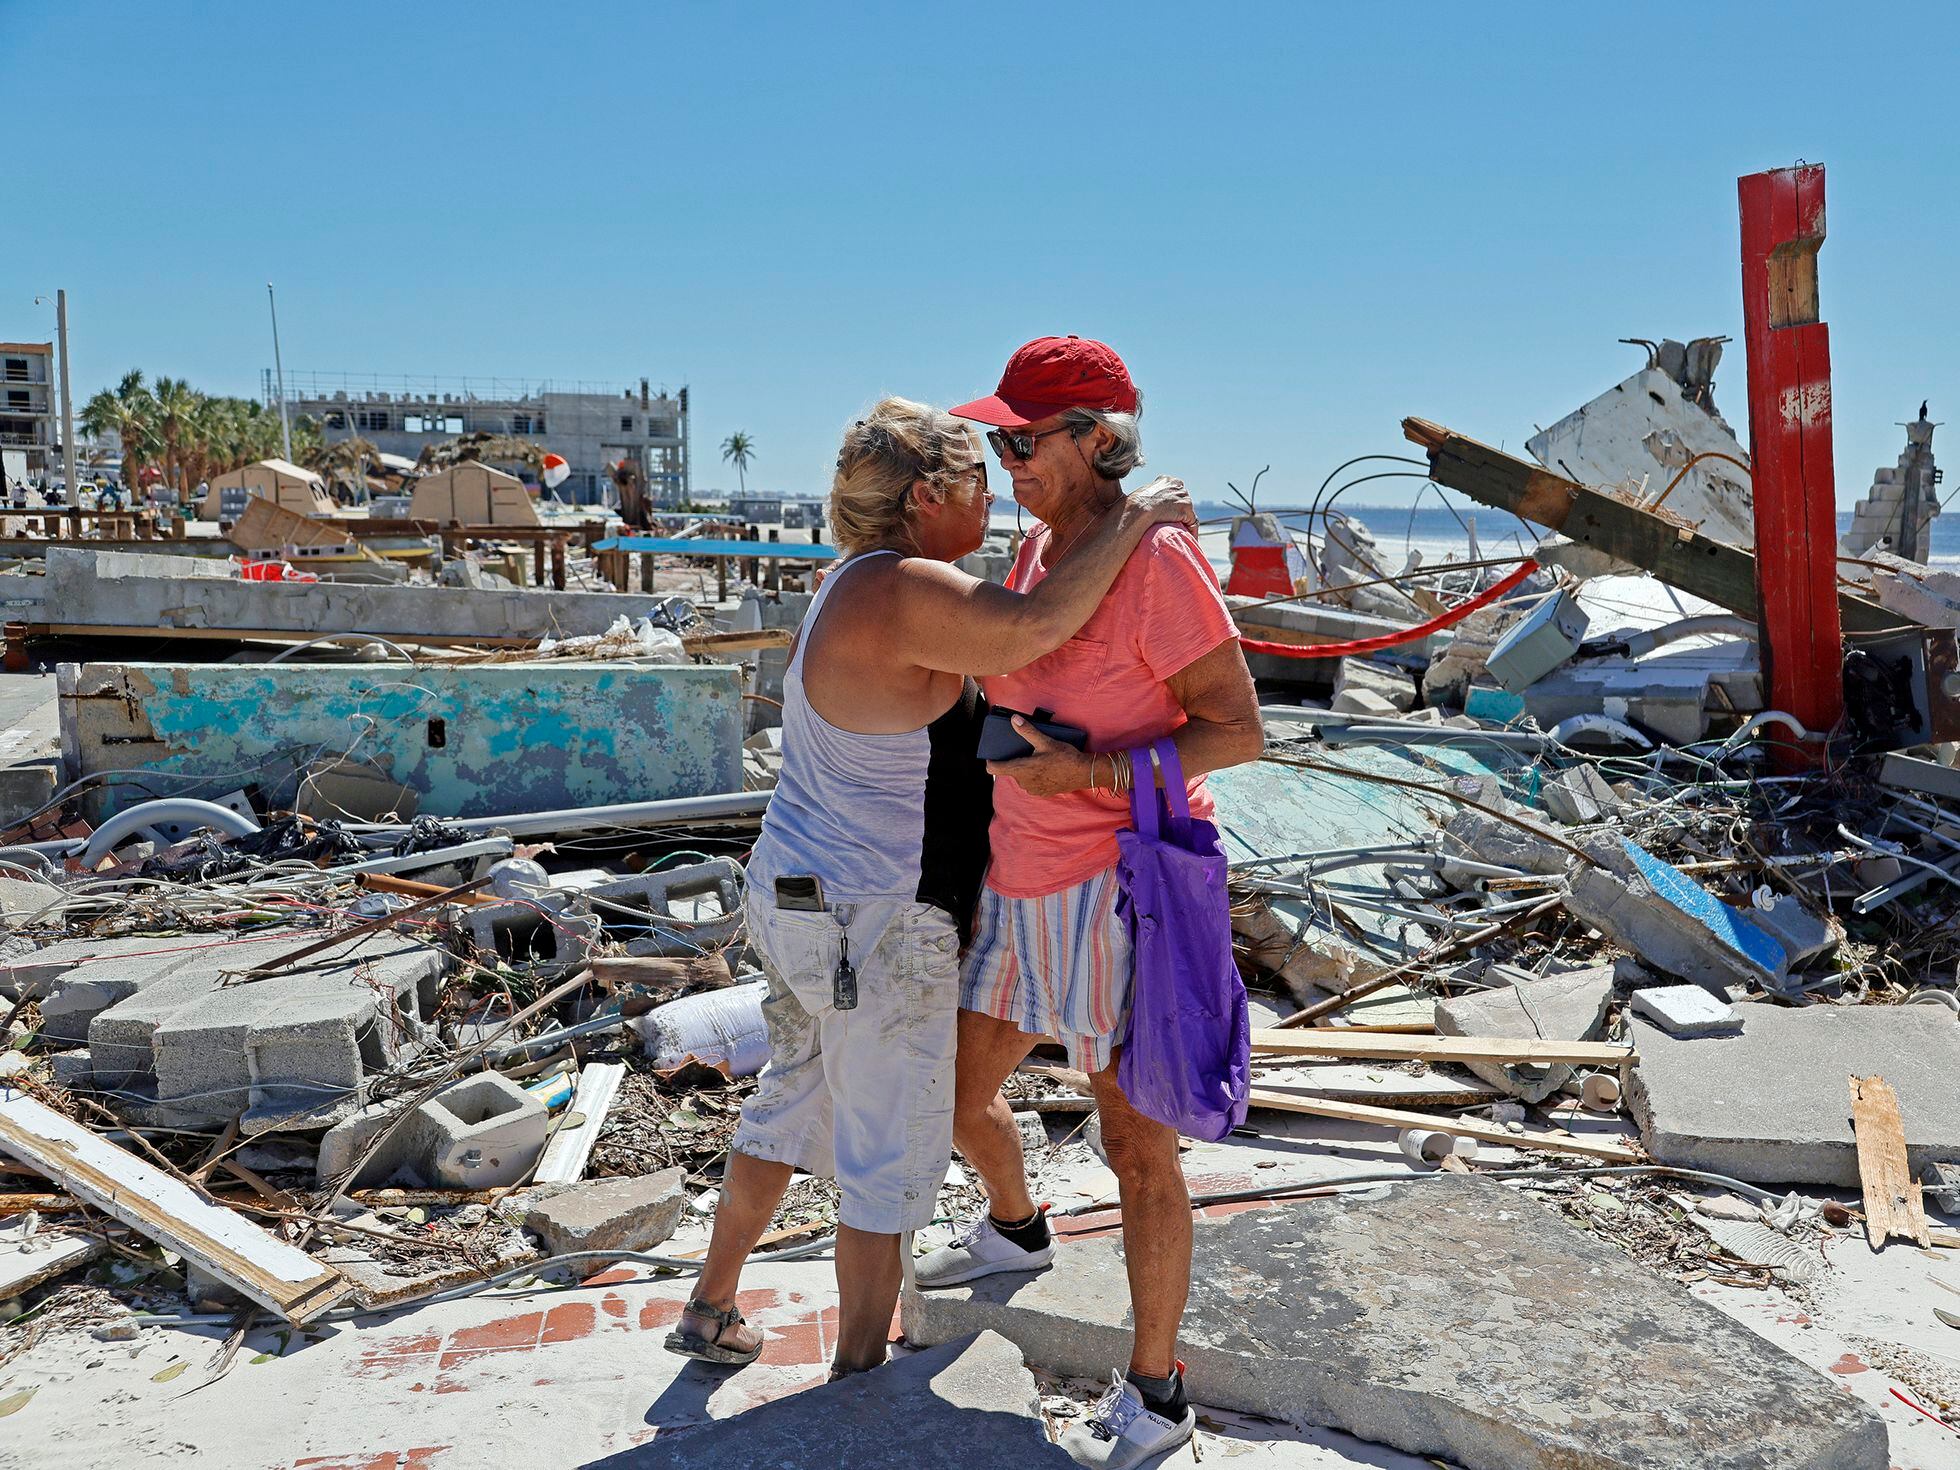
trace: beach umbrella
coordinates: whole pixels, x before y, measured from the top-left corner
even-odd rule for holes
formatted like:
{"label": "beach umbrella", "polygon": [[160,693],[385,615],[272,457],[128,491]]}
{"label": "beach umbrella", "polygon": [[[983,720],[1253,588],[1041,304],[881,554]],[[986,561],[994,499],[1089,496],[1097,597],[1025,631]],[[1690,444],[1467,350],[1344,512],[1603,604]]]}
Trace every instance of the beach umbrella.
{"label": "beach umbrella", "polygon": [[554,490],[564,483],[571,471],[570,465],[563,457],[553,453],[548,453],[543,456],[541,464],[541,479],[546,488]]}

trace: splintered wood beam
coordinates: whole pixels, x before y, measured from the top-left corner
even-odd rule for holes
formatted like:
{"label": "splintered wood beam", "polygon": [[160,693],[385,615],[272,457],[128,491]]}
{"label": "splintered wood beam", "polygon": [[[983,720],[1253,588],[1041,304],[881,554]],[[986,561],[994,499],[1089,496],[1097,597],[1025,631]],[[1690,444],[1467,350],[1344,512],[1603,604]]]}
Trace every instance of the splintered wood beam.
{"label": "splintered wood beam", "polygon": [[184,1256],[215,1277],[294,1324],[302,1324],[350,1293],[353,1285],[339,1271],[269,1233],[235,1211],[207,1200],[185,1184],[66,1118],[22,1092],[0,1089],[0,1148],[59,1182],[75,1197]]}
{"label": "splintered wood beam", "polygon": [[1536,1063],[1596,1066],[1616,1066],[1636,1059],[1632,1047],[1609,1043],[1528,1038],[1352,1033],[1342,1029],[1303,1028],[1290,1030],[1253,1030],[1251,1042],[1252,1052],[1329,1058],[1463,1062]]}
{"label": "splintered wood beam", "polygon": [[[1566,478],[1424,419],[1404,419],[1404,436],[1427,451],[1431,476],[1437,484],[1459,491],[1477,502],[1510,512],[1651,573],[1669,585],[1752,619],[1758,618],[1757,558],[1750,552],[1706,536],[1665,511],[1655,512]],[[1863,598],[1839,592],[1841,625],[1859,631],[1909,631],[1909,621]]]}
{"label": "splintered wood beam", "polygon": [[1425,1129],[1517,1148],[1571,1153],[1615,1163],[1644,1163],[1644,1156],[1636,1150],[1617,1143],[1534,1132],[1513,1133],[1502,1127],[1451,1116],[1316,1099],[1254,1088],[1250,1093],[1250,1106],[1357,1122],[1393,1129]]}
{"label": "splintered wood beam", "polygon": [[1849,1077],[1852,1114],[1868,1241],[1873,1251],[1880,1250],[1889,1237],[1908,1239],[1923,1247],[1931,1246],[1920,1184],[1911,1179],[1904,1129],[1896,1092],[1882,1076]]}

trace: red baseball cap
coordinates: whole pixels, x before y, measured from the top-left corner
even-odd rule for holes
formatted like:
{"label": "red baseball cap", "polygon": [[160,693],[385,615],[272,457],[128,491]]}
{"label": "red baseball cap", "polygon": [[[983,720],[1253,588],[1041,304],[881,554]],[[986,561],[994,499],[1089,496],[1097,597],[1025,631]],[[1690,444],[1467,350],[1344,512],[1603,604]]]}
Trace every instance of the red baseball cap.
{"label": "red baseball cap", "polygon": [[1119,412],[1135,412],[1139,395],[1121,358],[1103,342],[1072,336],[1037,338],[1018,349],[1009,360],[995,394],[950,409],[955,416],[1002,428],[1020,428],[1074,407]]}

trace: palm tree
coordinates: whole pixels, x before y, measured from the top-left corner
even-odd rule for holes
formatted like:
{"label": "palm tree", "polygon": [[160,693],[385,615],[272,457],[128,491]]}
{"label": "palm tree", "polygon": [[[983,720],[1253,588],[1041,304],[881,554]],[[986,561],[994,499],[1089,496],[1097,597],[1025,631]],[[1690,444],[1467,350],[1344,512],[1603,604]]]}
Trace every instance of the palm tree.
{"label": "palm tree", "polygon": [[134,490],[143,464],[155,454],[158,444],[156,432],[157,407],[140,370],[128,371],[114,390],[100,390],[89,399],[80,416],[80,428],[92,437],[114,433],[122,443],[122,484]]}
{"label": "palm tree", "polygon": [[156,405],[156,428],[161,442],[166,480],[182,493],[187,487],[183,478],[186,467],[186,453],[195,438],[202,397],[185,380],[159,377],[152,392]]}
{"label": "palm tree", "polygon": [[750,435],[743,431],[736,431],[726,438],[721,445],[723,459],[737,468],[743,495],[746,494],[745,468],[754,456],[754,442]]}

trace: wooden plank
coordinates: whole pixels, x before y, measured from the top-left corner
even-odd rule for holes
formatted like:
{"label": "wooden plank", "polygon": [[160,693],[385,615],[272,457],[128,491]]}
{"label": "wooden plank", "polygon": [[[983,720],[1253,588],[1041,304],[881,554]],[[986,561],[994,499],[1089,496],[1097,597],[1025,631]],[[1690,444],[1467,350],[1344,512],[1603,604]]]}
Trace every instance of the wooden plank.
{"label": "wooden plank", "polygon": [[626,1070],[623,1064],[591,1063],[583,1068],[565,1120],[550,1136],[531,1182],[538,1184],[567,1184],[576,1182],[582,1177],[605,1118],[615,1098]]}
{"label": "wooden plank", "polygon": [[790,647],[794,637],[794,630],[785,628],[748,631],[720,632],[688,636],[682,639],[685,652],[694,655],[699,655]]}
{"label": "wooden plank", "polygon": [[1920,1184],[1911,1179],[1903,1124],[1895,1091],[1881,1076],[1848,1078],[1868,1240],[1872,1250],[1880,1250],[1889,1237],[1908,1239],[1923,1247],[1931,1246]]}
{"label": "wooden plank", "polygon": [[641,956],[595,956],[590,962],[593,979],[608,991],[623,986],[637,986],[649,988],[684,987],[695,989],[723,988],[734,982],[725,957],[716,954],[678,957]]}
{"label": "wooden plank", "polygon": [[231,1210],[207,1201],[183,1183],[50,1109],[22,1091],[0,1090],[0,1148],[61,1183],[71,1194],[173,1250],[293,1324],[304,1323],[347,1295],[353,1285],[340,1273]]}
{"label": "wooden plank", "polygon": [[[1657,513],[1577,483],[1428,421],[1412,417],[1403,421],[1404,436],[1428,451],[1432,479],[1481,503],[1506,510],[1656,574],[1659,580],[1753,620],[1758,616],[1756,558],[1749,552],[1703,535],[1665,511]],[[1909,630],[1909,621],[1849,592],[1839,592],[1841,626],[1858,631]]]}
{"label": "wooden plank", "polygon": [[1253,1030],[1251,1046],[1254,1052],[1351,1059],[1523,1063],[1611,1066],[1635,1060],[1632,1047],[1609,1043],[1528,1038],[1494,1038],[1364,1032],[1356,1035],[1348,1030],[1302,1028],[1293,1030]]}
{"label": "wooden plank", "polygon": [[1518,1148],[1571,1153],[1617,1163],[1643,1162],[1641,1153],[1622,1144],[1530,1132],[1515,1134],[1499,1126],[1444,1115],[1398,1110],[1353,1103],[1310,1099],[1255,1088],[1250,1092],[1251,1106],[1364,1123],[1399,1130],[1414,1128],[1432,1130]]}

